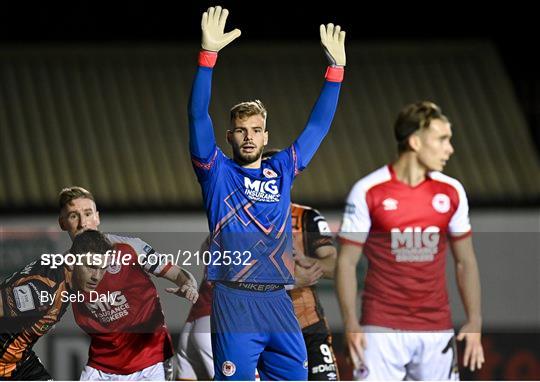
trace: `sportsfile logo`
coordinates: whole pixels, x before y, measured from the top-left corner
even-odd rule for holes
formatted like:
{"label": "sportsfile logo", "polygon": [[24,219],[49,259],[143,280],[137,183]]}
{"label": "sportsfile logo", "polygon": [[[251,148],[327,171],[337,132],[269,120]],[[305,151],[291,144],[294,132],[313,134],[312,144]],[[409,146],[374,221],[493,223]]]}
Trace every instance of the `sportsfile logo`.
{"label": "sportsfile logo", "polygon": [[257,180],[252,180],[248,177],[244,177],[245,194],[249,199],[254,201],[269,202],[279,202],[281,196],[279,190],[276,179],[269,180],[265,181]]}
{"label": "sportsfile logo", "polygon": [[419,262],[434,261],[434,256],[438,251],[438,246],[440,238],[440,229],[435,226],[430,226],[424,229],[421,227],[407,227],[402,231],[398,228],[391,229],[391,248],[392,254],[396,256],[396,261],[401,262]]}

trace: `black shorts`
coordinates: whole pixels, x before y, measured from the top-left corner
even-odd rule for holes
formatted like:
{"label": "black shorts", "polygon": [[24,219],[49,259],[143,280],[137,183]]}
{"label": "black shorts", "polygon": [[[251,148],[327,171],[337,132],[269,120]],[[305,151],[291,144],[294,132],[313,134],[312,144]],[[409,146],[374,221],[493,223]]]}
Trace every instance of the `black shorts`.
{"label": "black shorts", "polygon": [[339,380],[339,374],[337,364],[332,345],[332,336],[324,319],[305,328],[302,331],[308,354],[308,380],[333,381]]}
{"label": "black shorts", "polygon": [[33,351],[32,351],[28,357],[18,366],[11,377],[5,378],[0,376],[0,380],[52,380],[52,378]]}

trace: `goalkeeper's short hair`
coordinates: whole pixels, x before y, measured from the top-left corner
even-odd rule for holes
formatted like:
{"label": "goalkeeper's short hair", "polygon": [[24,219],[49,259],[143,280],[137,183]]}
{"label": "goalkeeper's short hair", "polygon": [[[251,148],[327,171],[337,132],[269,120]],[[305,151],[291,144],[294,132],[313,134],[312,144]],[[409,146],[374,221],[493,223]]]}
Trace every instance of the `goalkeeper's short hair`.
{"label": "goalkeeper's short hair", "polygon": [[232,107],[230,111],[230,118],[231,122],[237,119],[244,119],[250,117],[254,115],[261,115],[266,121],[267,115],[267,111],[263,103],[259,100],[250,101],[242,102]]}

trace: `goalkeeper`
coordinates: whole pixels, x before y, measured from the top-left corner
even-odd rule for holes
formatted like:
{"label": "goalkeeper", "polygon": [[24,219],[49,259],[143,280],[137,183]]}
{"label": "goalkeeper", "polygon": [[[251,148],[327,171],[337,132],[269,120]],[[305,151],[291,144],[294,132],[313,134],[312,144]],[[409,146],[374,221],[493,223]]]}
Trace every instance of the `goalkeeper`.
{"label": "goalkeeper", "polygon": [[[227,141],[232,147],[232,159],[226,156],[216,145],[212,122],[208,113],[213,69],[217,59],[218,51],[241,35],[238,29],[225,33],[224,29],[228,14],[227,10],[215,6],[204,13],[202,19],[202,48],[189,104],[190,151],[195,171],[201,187],[211,235],[210,251],[213,256],[208,268],[208,280],[214,282],[214,290],[211,321],[215,380],[253,380],[257,369],[262,380],[307,380],[307,354],[301,331],[290,299],[285,291],[284,285],[294,284],[293,271],[290,195],[292,184],[296,176],[306,167],[329,130],[336,109],[345,64],[344,31],[331,24],[320,26],[321,43],[330,61],[324,85],[303,132],[289,147],[262,163],[261,156],[269,138],[266,122],[267,111],[259,100],[243,102],[231,108],[230,126],[227,131]],[[242,254],[226,262],[226,253]]]}

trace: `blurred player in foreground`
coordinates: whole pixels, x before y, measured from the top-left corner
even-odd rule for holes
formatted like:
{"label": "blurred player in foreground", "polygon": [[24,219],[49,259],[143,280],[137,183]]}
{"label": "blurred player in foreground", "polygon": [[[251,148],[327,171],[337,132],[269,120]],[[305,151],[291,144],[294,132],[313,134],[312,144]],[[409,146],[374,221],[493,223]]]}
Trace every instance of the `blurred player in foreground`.
{"label": "blurred player in foreground", "polygon": [[[458,333],[457,340],[466,340],[464,364],[472,370],[479,369],[484,361],[481,339],[481,310],[479,274],[472,241],[467,198],[463,187],[458,181],[441,173],[454,150],[451,144],[452,130],[448,119],[434,103],[426,101],[408,105],[401,110],[394,127],[399,156],[396,161],[373,172],[356,182],[348,197],[340,234],[342,245],[338,256],[336,277],[337,291],[345,326],[346,344],[355,369],[354,379],[379,380],[458,380],[457,355],[446,286],[445,257],[448,239],[454,256],[457,282],[468,320]],[[366,254],[369,263],[362,300],[362,317],[359,325],[355,305],[357,291],[356,268],[362,252]]]}

